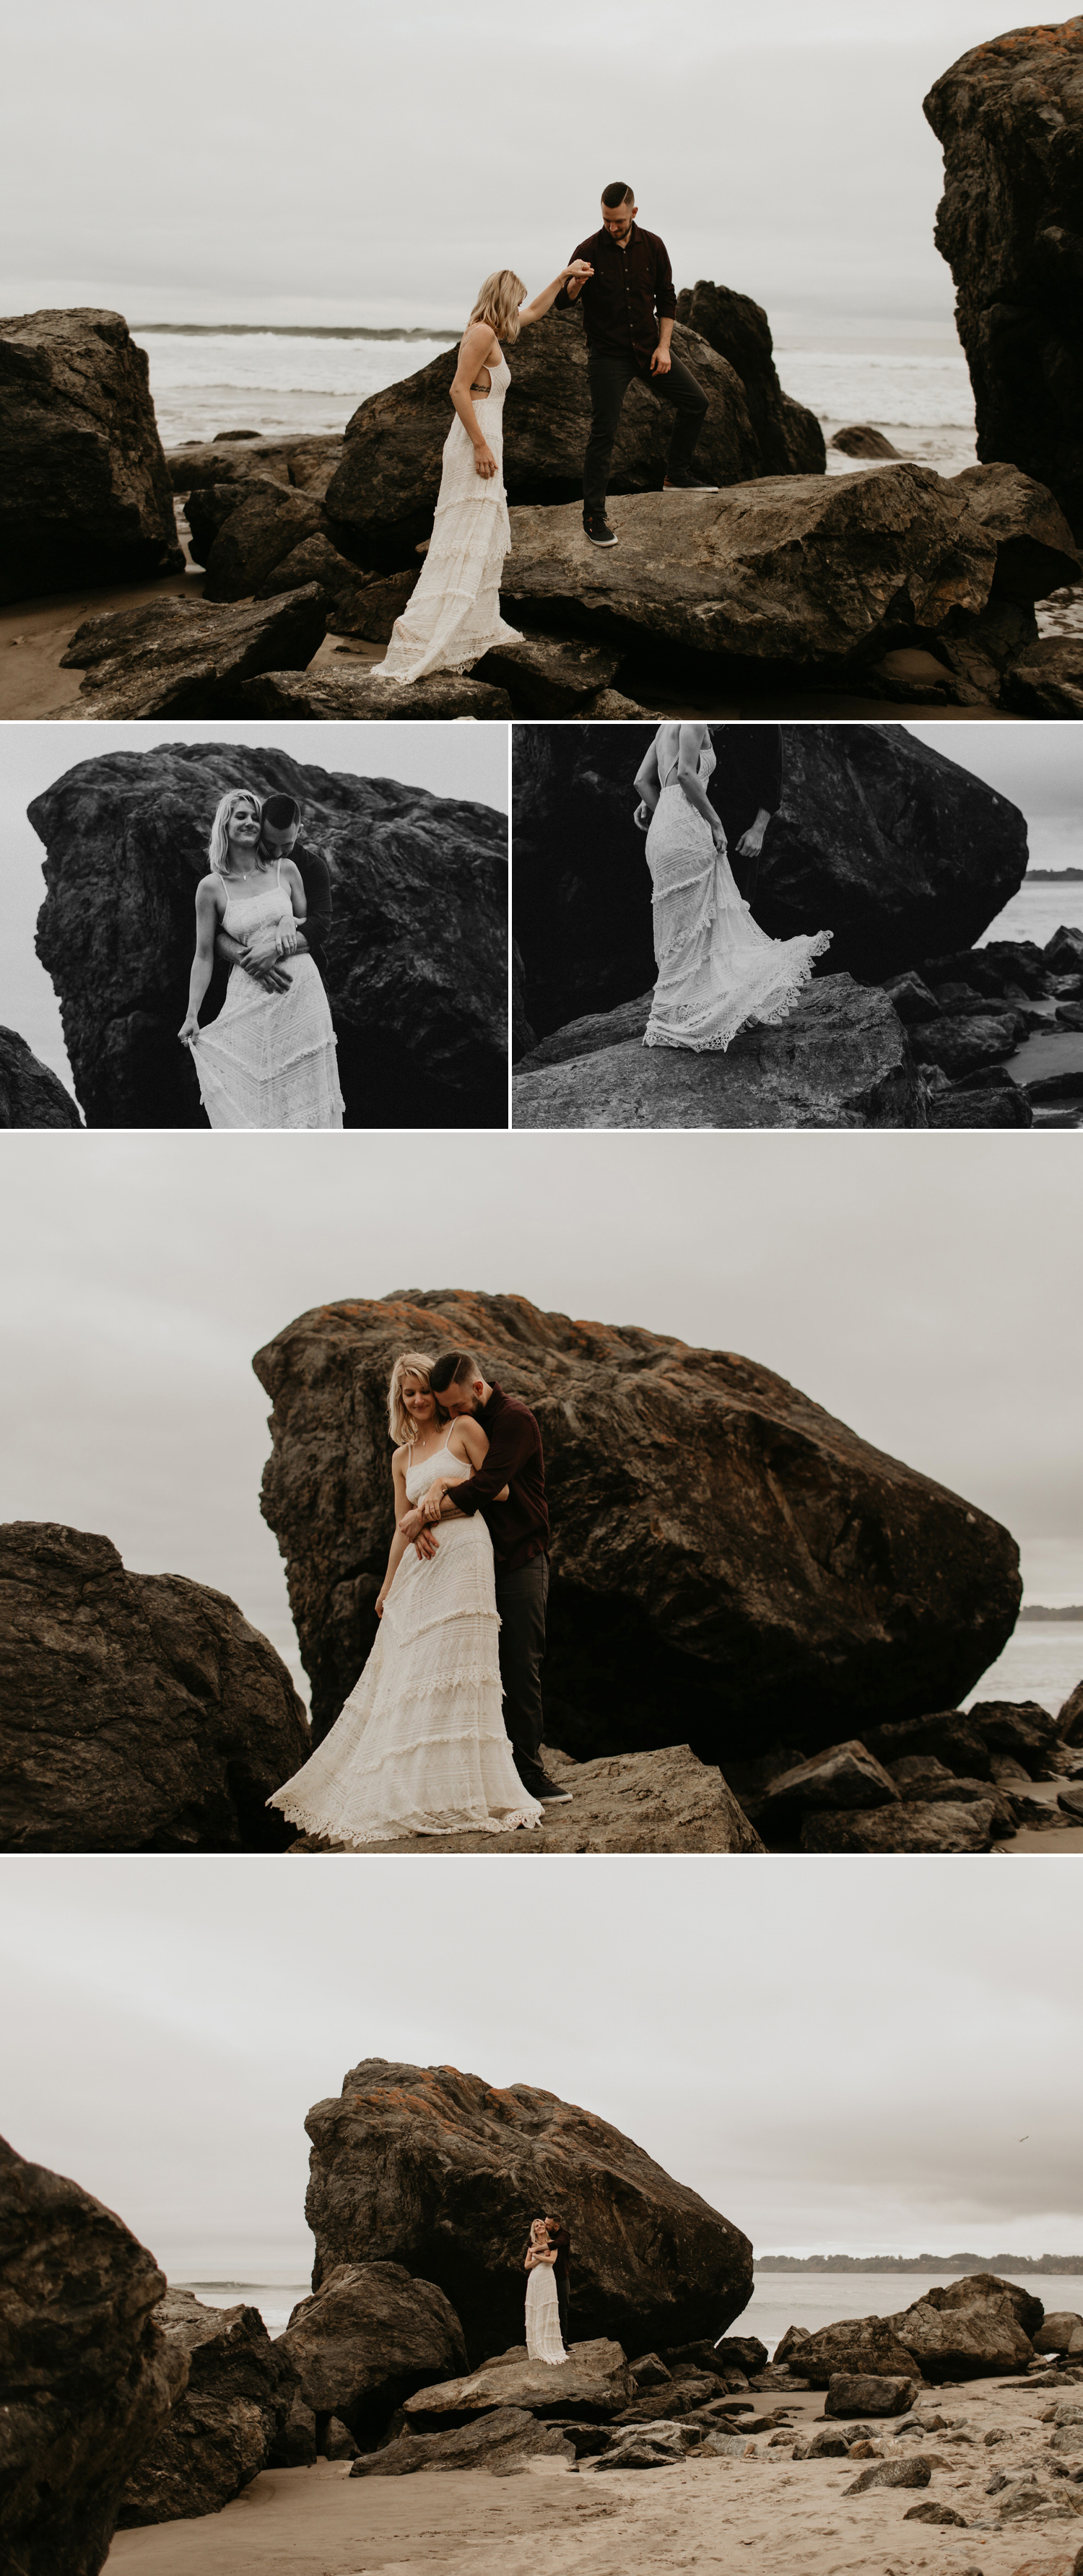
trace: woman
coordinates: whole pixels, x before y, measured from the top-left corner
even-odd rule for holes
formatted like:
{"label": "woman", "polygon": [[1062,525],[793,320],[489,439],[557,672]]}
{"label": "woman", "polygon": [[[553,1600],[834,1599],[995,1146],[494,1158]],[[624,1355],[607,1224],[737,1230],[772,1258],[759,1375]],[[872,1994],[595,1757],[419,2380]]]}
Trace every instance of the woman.
{"label": "woman", "polygon": [[456,414],[444,445],[441,482],[431,539],[421,575],[403,616],[395,621],[388,653],[372,676],[410,683],[438,670],[464,671],[497,642],[516,643],[523,639],[500,618],[499,595],[502,567],[512,542],[502,475],[502,410],[511,375],[500,344],[543,316],[568,278],[586,279],[593,273],[584,261],[575,261],[525,306],[525,283],[509,270],[494,272],[482,286],[462,341],[450,397]]}
{"label": "woman", "polygon": [[427,1379],[432,1357],[409,1352],[395,1360],[388,1397],[396,1528],[376,1609],[381,1625],[373,1650],[333,1729],[307,1763],[269,1802],[309,1833],[352,1849],[412,1834],[498,1833],[539,1824],[543,1810],[521,1784],[503,1722],[492,1542],[481,1513],[440,1521],[436,1554],[422,1560],[402,1533],[400,1522],[438,1476],[451,1487],[482,1465],[490,1444],[472,1415],[443,1420]]}
{"label": "woman", "polygon": [[525,2264],[528,2274],[526,2298],[526,2341],[529,2360],[554,2365],[563,2364],[568,2358],[561,2338],[558,2297],[554,2276],[557,2254],[550,2242],[545,2220],[537,2217],[532,2223]]}
{"label": "woman", "polygon": [[654,944],[658,973],[644,1045],[696,1050],[724,1050],[745,1022],[780,1022],[794,1006],[811,975],[813,959],[827,950],[832,934],[827,931],[775,941],[759,927],[737,889],[727,858],[725,831],[707,796],[707,783],[716,764],[708,726],[703,724],[664,722],[634,780],[642,798],[634,820],[647,834],[647,857],[653,883]]}
{"label": "woman", "polygon": [[[306,900],[300,872],[291,857],[273,861],[260,852],[261,803],[251,791],[232,790],[220,798],[209,841],[209,871],[196,892],[196,951],[191,973],[188,1010],[178,1037],[191,1049],[204,1107],[213,1129],[336,1129],[342,1126],[343,1104],[337,1076],[336,1043],[326,993],[317,967],[304,942]],[[205,1029],[197,1015],[213,972],[215,937],[222,929],[243,945],[248,963],[233,964],[222,1011]],[[248,968],[289,958],[287,989],[274,990]]]}

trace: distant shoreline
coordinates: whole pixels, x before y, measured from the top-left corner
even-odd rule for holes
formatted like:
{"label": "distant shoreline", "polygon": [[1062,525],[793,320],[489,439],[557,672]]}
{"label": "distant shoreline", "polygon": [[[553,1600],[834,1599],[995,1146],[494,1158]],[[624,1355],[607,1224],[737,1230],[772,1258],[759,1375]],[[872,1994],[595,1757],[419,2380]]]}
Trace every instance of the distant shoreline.
{"label": "distant shoreline", "polygon": [[754,2257],[753,2272],[802,2272],[826,2274],[877,2273],[967,2275],[985,2271],[996,2274],[1023,2272],[1037,2276],[1083,2274],[1083,2254],[1029,2258],[1003,2253],[987,2257],[969,2252],[945,2258],[924,2254],[911,2257],[887,2256],[850,2257],[845,2255],[799,2258],[780,2256]]}
{"label": "distant shoreline", "polygon": [[1060,883],[1067,880],[1074,881],[1083,880],[1083,867],[1070,866],[1060,870],[1033,868],[1027,870],[1023,882],[1025,883],[1037,881],[1052,883]]}
{"label": "distant shoreline", "polygon": [[1083,1622],[1083,1605],[1075,1605],[1057,1609],[1038,1604],[1023,1606],[1018,1615],[1019,1622],[1033,1621],[1052,1622]]}
{"label": "distant shoreline", "polygon": [[184,336],[278,336],[333,340],[357,340],[383,342],[458,341],[462,332],[445,326],[421,327],[389,326],[385,327],[251,324],[221,324],[132,322],[128,327],[132,334]]}

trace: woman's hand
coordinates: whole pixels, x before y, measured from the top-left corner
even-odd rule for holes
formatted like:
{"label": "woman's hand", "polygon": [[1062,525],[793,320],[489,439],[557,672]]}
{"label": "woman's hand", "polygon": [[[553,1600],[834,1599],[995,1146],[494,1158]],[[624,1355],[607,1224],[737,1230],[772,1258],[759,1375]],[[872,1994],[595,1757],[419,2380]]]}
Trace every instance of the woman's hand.
{"label": "woman's hand", "polygon": [[436,1479],[430,1485],[420,1506],[423,1521],[427,1524],[434,1522],[440,1518],[442,1501],[448,1489],[448,1480]]}
{"label": "woman's hand", "polygon": [[490,479],[496,475],[498,470],[496,460],[487,443],[483,442],[475,448],[475,472],[484,479]]}
{"label": "woman's hand", "polygon": [[593,268],[587,261],[579,259],[574,261],[561,272],[561,282],[564,286],[573,281],[580,287],[588,281],[594,274]]}
{"label": "woman's hand", "polygon": [[652,817],[650,810],[645,802],[641,802],[635,811],[634,820],[635,826],[644,832],[648,831]]}
{"label": "woman's hand", "polygon": [[724,826],[719,818],[714,818],[711,826],[713,843],[716,851],[721,855],[725,855],[728,845]]}
{"label": "woman's hand", "polygon": [[385,1586],[377,1596],[375,1607],[377,1619],[382,1619],[387,1596],[387,1587]]}
{"label": "woman's hand", "polygon": [[199,1025],[197,1013],[189,1011],[178,1033],[179,1040],[184,1046],[193,1047],[199,1038]]}
{"label": "woman's hand", "polygon": [[280,956],[296,953],[297,944],[297,927],[292,916],[283,920],[278,928],[275,945],[276,954]]}

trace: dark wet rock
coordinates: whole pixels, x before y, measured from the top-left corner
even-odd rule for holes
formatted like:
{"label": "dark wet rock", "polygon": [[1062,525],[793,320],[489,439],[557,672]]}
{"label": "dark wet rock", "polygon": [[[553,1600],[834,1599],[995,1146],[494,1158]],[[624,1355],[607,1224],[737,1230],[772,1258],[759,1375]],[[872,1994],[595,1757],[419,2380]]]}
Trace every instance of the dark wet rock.
{"label": "dark wet rock", "polygon": [[884,433],[869,425],[853,425],[842,428],[834,434],[830,442],[832,448],[854,458],[874,460],[899,459],[901,454]]}
{"label": "dark wet rock", "polygon": [[[967,1805],[989,1803],[991,1793],[989,1781],[960,1777],[929,1756],[909,1756],[892,1765],[892,1774],[902,1799],[910,1806],[944,1802]],[[994,1835],[1012,1832],[1015,1820],[1014,1800],[1002,1791],[994,1797]]]}
{"label": "dark wet rock", "polygon": [[916,1026],[935,1018],[940,1010],[940,1002],[915,970],[908,970],[903,973],[885,980],[883,989],[906,1026]]}
{"label": "dark wet rock", "polygon": [[637,2388],[643,2391],[666,2386],[670,2380],[671,2374],[658,2354],[647,2353],[629,2362],[629,2368]]}
{"label": "dark wet rock", "polygon": [[1001,704],[1010,712],[1032,717],[1073,721],[1083,715],[1083,638],[1078,636],[1044,637],[1018,655],[1005,672],[1001,687]]}
{"label": "dark wet rock", "polygon": [[245,483],[261,475],[295,488],[311,490],[320,498],[341,459],[343,440],[339,434],[304,433],[296,436],[260,437],[236,445],[227,437],[213,441],[195,442],[167,452],[165,460],[174,492],[189,495],[211,484]]}
{"label": "dark wet rock", "polygon": [[0,2554],[13,2576],[97,2576],[108,2554],[123,2486],[133,2465],[153,2442],[187,2375],[187,2358],[168,2345],[155,2315],[166,2284],[153,2258],[118,2218],[78,2185],[23,2158],[0,2139],[0,2414],[3,2472],[0,2488]]}
{"label": "dark wet rock", "polygon": [[353,588],[343,583],[342,593],[329,620],[329,632],[349,634],[372,642],[390,643],[394,623],[404,612],[420,577],[417,567],[379,579],[359,582],[355,573]]}
{"label": "dark wet rock", "polygon": [[783,392],[774,362],[772,338],[767,313],[748,297],[713,281],[699,280],[693,289],[678,292],[676,318],[699,336],[730,365],[741,382],[748,413],[758,445],[762,471],[769,474],[825,472],[824,436],[815,415]]}
{"label": "dark wet rock", "polygon": [[969,1715],[955,1708],[867,1727],[862,1740],[888,1768],[907,1756],[929,1755],[961,1775],[992,1779],[991,1757],[985,1736]]}
{"label": "dark wet rock", "polygon": [[967,1713],[968,1719],[989,1747],[1022,1759],[1032,1778],[1058,1777],[1065,1767],[1062,1751],[1063,1732],[1059,1715],[1055,1718],[1037,1702],[996,1701],[992,1702],[975,1702]]}
{"label": "dark wet rock", "polygon": [[723,2378],[735,2369],[751,2374],[762,2371],[768,2364],[767,2347],[755,2336],[727,2336],[713,2343],[703,2342],[684,2346],[667,2353],[667,2358],[671,2364],[691,2361]]}
{"label": "dark wet rock", "polygon": [[[923,1099],[906,1033],[891,1005],[876,987],[858,985],[848,974],[816,977],[785,1021],[773,1026],[746,1025],[725,1051],[647,1048],[639,1038],[619,1036],[607,1047],[594,1042],[584,1054],[536,1069],[517,1068],[513,1085],[513,1123],[516,1128],[636,1129],[907,1128],[925,1125]],[[612,1015],[621,1027],[629,1016],[627,1008]]]}
{"label": "dark wet rock", "polygon": [[965,2516],[942,2502],[931,2500],[909,2508],[903,2515],[903,2520],[943,2526],[967,2527]]}
{"label": "dark wet rock", "polygon": [[915,2402],[921,2383],[912,2376],[893,2378],[867,2373],[837,2373],[830,2378],[825,2399],[825,2414],[830,2417],[850,2419],[867,2415],[882,2417],[900,2417],[908,2412]]}
{"label": "dark wet rock", "polygon": [[1045,964],[1051,971],[1083,973],[1083,930],[1076,926],[1061,925],[1041,953]]}
{"label": "dark wet rock", "polygon": [[224,1594],[179,1576],[128,1573],[110,1540],[49,1523],[9,1523],[0,1534],[0,1580],[6,1613],[3,1676],[8,1707],[0,1765],[0,1849],[49,1851],[229,1851],[282,1848],[287,1835],[264,1805],[273,1790],[306,1759],[311,1744],[302,1706],[278,1654]]}
{"label": "dark wet rock", "polygon": [[[761,805],[776,804],[776,757],[781,750],[781,799],[768,824],[753,889],[740,858],[732,863],[759,922],[775,938],[832,930],[826,970],[870,981],[916,973],[930,986],[925,960],[962,955],[969,971],[995,976],[994,967],[972,967],[973,943],[1022,884],[1028,857],[1027,821],[1018,809],[940,750],[930,750],[899,724],[718,724],[710,728],[717,763],[709,790],[732,850]],[[648,994],[655,980],[649,876],[642,837],[634,828],[634,778],[656,728],[531,727],[516,734],[513,771],[514,923],[524,959],[527,1015],[540,1040],[589,1014],[600,1014]],[[1045,971],[1043,952],[1035,947],[1032,979],[1041,984]]]}
{"label": "dark wet rock", "polygon": [[784,2363],[792,2364],[800,2349],[809,2339],[809,2330],[791,2324],[785,2332],[776,2346],[773,2358],[776,2367]]}
{"label": "dark wet rock", "polygon": [[142,2452],[125,2485],[118,2516],[118,2528],[177,2521],[218,2512],[267,2466],[271,2451],[286,2428],[296,2390],[295,2376],[281,2340],[273,2341],[258,2310],[241,2304],[225,2310],[209,2308],[189,2292],[170,2290],[154,2313],[167,2343],[188,2359],[188,2379],[154,2441]]}
{"label": "dark wet rock", "polygon": [[853,674],[895,644],[920,641],[963,611],[979,616],[990,594],[996,558],[995,543],[953,487],[923,468],[901,463],[873,474],[776,476],[736,483],[715,493],[642,491],[609,502],[609,515],[620,544],[600,555],[583,533],[581,504],[512,509],[512,546],[502,587],[503,609],[512,621],[545,626],[710,658],[717,674],[753,681],[812,672],[835,681]]}
{"label": "dark wet rock", "polygon": [[927,1103],[928,1126],[935,1130],[1015,1129],[1033,1127],[1034,1111],[1027,1092],[1006,1074],[1003,1081],[994,1085],[973,1085],[963,1082],[930,1092]]}
{"label": "dark wet rock", "polygon": [[809,2458],[847,2458],[850,2447],[850,2438],[835,2424],[817,2426],[811,2434],[799,2435],[795,2443],[792,2456],[795,2460],[802,2461]]}
{"label": "dark wet rock", "polygon": [[340,615],[349,615],[364,588],[376,586],[342,556],[323,532],[318,529],[292,547],[288,553],[276,562],[256,591],[257,599],[274,597],[316,582],[332,604],[327,625],[336,629]]}
{"label": "dark wet rock", "polygon": [[1033,2348],[1036,2354],[1067,2353],[1071,2348],[1074,2338],[1078,2336],[1083,2349],[1083,2315],[1076,2312],[1045,2312],[1043,2323],[1032,2335]]}
{"label": "dark wet rock", "polygon": [[[320,505],[311,495],[268,482],[262,489],[252,491],[225,517],[206,555],[201,557],[193,542],[196,559],[205,562],[204,601],[230,603],[253,597],[265,584],[270,573],[297,546],[320,530]],[[188,511],[190,523],[197,501],[191,496]]]}
{"label": "dark wet rock", "polygon": [[[201,484],[188,495],[185,511],[193,559],[198,566],[206,566],[219,536],[228,522],[264,505],[272,516],[279,508],[288,514],[301,512],[309,525],[318,522],[318,505],[306,500],[279,477],[263,473],[254,473],[242,480],[235,477],[221,482]],[[284,524],[287,532],[290,524],[288,515]]]}
{"label": "dark wet rock", "polygon": [[717,2397],[719,2382],[714,2374],[692,2374],[686,2379],[672,2380],[667,2387],[650,2389],[621,2409],[614,2421],[622,2426],[659,2422],[675,2422],[697,2413],[706,2404]]}
{"label": "dark wet rock", "polygon": [[1083,1682],[1080,1682],[1060,1708],[1057,1720],[1062,1739],[1065,1743],[1076,1747],[1083,1746]]}
{"label": "dark wet rock", "polygon": [[419,2389],[403,2406],[404,2423],[417,2430],[438,2429],[443,2423],[487,2412],[496,2406],[516,2407],[543,2417],[581,2418],[594,2422],[618,2421],[635,2393],[623,2348],[610,2338],[570,2343],[566,2361],[558,2366],[531,2360],[523,2343],[493,2357],[465,2376]]}
{"label": "dark wet rock", "polygon": [[560,639],[537,636],[513,645],[497,645],[475,665],[476,676],[508,690],[515,700],[517,711],[542,717],[581,716],[598,692],[608,692],[623,659],[619,652],[573,638]]}
{"label": "dark wet rock", "polygon": [[1059,1790],[1057,1794],[1057,1806],[1073,1823],[1083,1823],[1083,1784],[1075,1784]]}
{"label": "dark wet rock", "polygon": [[[506,1119],[507,1007],[506,926],[507,826],[496,809],[398,782],[304,764],[284,749],[218,742],[164,743],[148,751],[112,752],[71,767],[28,810],[45,849],[46,901],[38,921],[37,950],[57,989],[78,1096],[90,1127],[204,1127],[194,1070],[176,1035],[184,1014],[194,942],[194,902],[217,800],[229,786],[294,794],[304,809],[302,841],[325,856],[332,878],[333,920],[325,970],[348,1126],[504,1126]],[[227,979],[217,973],[202,1011],[205,1022],[220,1008]],[[433,888],[438,882],[444,909],[441,938],[433,940]]]}
{"label": "dark wet rock", "polygon": [[1019,30],[973,48],[952,65],[931,89],[923,110],[945,153],[945,192],[938,211],[935,239],[957,289],[956,319],[974,387],[979,458],[1008,460],[1055,494],[1077,536],[1083,535],[1083,439],[1080,432],[1079,273],[1078,207],[1083,186],[1083,105],[1080,80],[1083,28],[1076,20]]}
{"label": "dark wet rock", "polygon": [[923,2377],[930,2382],[1002,2375],[1025,2369],[1034,2356],[1030,2336],[1040,2328],[1045,2314],[1040,2300],[1020,2286],[981,2272],[933,2287],[909,2308],[889,2321]]}
{"label": "dark wet rock", "polygon": [[928,1803],[908,1801],[860,1814],[846,1809],[808,1813],[801,1828],[800,1850],[812,1852],[927,1852],[960,1853],[988,1850],[996,1833],[1001,1829],[1002,1803],[991,1798],[970,1803],[945,1801]]}
{"label": "dark wet rock", "polygon": [[[313,1694],[314,1731],[324,1733],[356,1680],[375,1635],[374,1607],[393,1526],[384,1393],[395,1354],[453,1344],[478,1352],[485,1374],[534,1408],[542,1431],[553,1534],[545,1692],[578,1712],[584,1743],[595,1726],[606,1750],[668,1744],[676,1705],[700,1760],[761,1754],[786,1730],[801,1754],[838,1740],[841,1720],[885,1760],[863,1721],[872,1708],[887,1722],[916,1717],[938,1688],[969,1691],[1000,1651],[1015,1623],[1021,1590],[1014,1541],[981,1511],[875,1449],[761,1365],[630,1327],[577,1321],[479,1291],[411,1290],[393,1298],[329,1303],[292,1322],[253,1362],[275,1410],[261,1506],[288,1563],[291,1601]],[[602,1460],[619,1457],[622,1509],[616,1513]],[[721,2335],[730,2318],[683,2330]]]}
{"label": "dark wet rock", "polygon": [[0,529],[4,562],[0,600],[9,601],[103,584],[144,581],[184,568],[177,543],[170,480],[156,427],[146,354],[134,344],[122,315],[90,308],[40,311],[0,322]]}
{"label": "dark wet rock", "polygon": [[106,611],[82,623],[61,659],[61,667],[84,669],[87,674],[68,721],[118,721],[174,714],[203,717],[226,717],[241,712],[243,682],[268,669],[303,671],[322,640],[327,626],[325,594],[314,584],[274,599],[237,606],[205,606],[202,601],[177,597],[158,598],[134,609]]}
{"label": "dark wet rock", "polygon": [[[347,424],[342,462],[326,491],[327,513],[351,532],[368,563],[408,564],[418,543],[431,535],[444,444],[453,418],[449,396],[458,351],[451,349],[412,375],[366,399]],[[504,475],[511,503],[573,503],[581,524],[583,462],[591,422],[586,343],[580,315],[550,315],[528,329],[510,352],[512,379],[504,405]],[[673,335],[673,352],[692,369],[708,398],[709,410],[697,445],[696,468],[721,484],[740,483],[764,469],[739,376],[700,336],[678,324]],[[671,409],[637,381],[631,384],[624,403],[609,485],[611,493],[660,493],[672,430]]]}
{"label": "dark wet rock", "polygon": [[1024,1025],[1018,1012],[991,1011],[956,1015],[947,1012],[933,1021],[924,1022],[912,1032],[911,1043],[918,1061],[938,1065],[951,1079],[1005,1059],[1014,1053],[1024,1033]]}
{"label": "dark wet rock", "polygon": [[[305,2122],[313,2145],[306,2213],[316,2239],[315,2283],[341,2262],[401,2262],[415,2277],[439,2284],[461,2320],[471,2362],[477,2363],[504,2336],[523,2336],[523,2247],[531,2214],[558,2210],[571,2232],[575,2342],[570,2363],[557,2370],[529,2364],[521,2342],[484,2371],[512,2406],[530,2405],[538,2370],[552,2411],[606,2417],[634,2398],[634,2385],[616,2336],[640,2349],[676,2333],[723,2332],[747,2304],[752,2288],[751,2246],[738,2230],[603,2120],[527,2085],[496,2089],[469,2074],[368,2060],[346,2076],[341,2096],[316,2105]],[[447,2411],[446,2391],[408,2399],[404,2412],[413,2420]],[[457,2412],[506,2401],[497,2392],[484,2401],[470,2383]],[[579,2373],[581,2402],[567,2401]]]}
{"label": "dark wet rock", "polygon": [[792,1820],[806,1810],[825,1808],[864,1810],[890,1805],[899,1798],[899,1789],[892,1777],[860,1741],[852,1740],[831,1746],[773,1780],[752,1809],[758,1825],[769,1838],[774,1827],[788,1817]]}
{"label": "dark wet rock", "polygon": [[498,2475],[510,2472],[532,2457],[552,2458],[573,2466],[575,2447],[564,2430],[539,2421],[523,2409],[503,2405],[443,2432],[405,2432],[386,2447],[354,2459],[351,2477],[384,2477],[413,2474],[425,2470],[455,2471],[484,2469]]}
{"label": "dark wet rock", "polygon": [[419,2388],[467,2370],[467,2355],[459,2321],[445,2294],[430,2281],[415,2278],[400,2265],[383,2261],[333,2266],[312,2296],[295,2308],[280,2344],[298,2374],[301,2398],[317,2415],[338,2417],[357,2441],[365,2444],[384,2429],[392,2412]]}
{"label": "dark wet rock", "polygon": [[269,2450],[266,2466],[286,2468],[313,2466],[317,2458],[316,2419],[314,2410],[307,2406],[299,2394],[295,2393],[288,2413]]}
{"label": "dark wet rock", "polygon": [[647,2470],[681,2464],[690,2450],[698,2445],[689,2427],[659,2423],[625,2431],[611,2439],[598,2463],[596,2474],[606,2470]]}
{"label": "dark wet rock", "polygon": [[839,2376],[885,2379],[890,2382],[905,2381],[909,2386],[924,2376],[898,2335],[899,2318],[872,2317],[843,2319],[806,2336],[800,2344],[799,2363],[801,2375],[811,2386],[827,2390],[832,2379]]}
{"label": "dark wet rock", "polygon": [[992,595],[1028,605],[1065,585],[1079,581],[1083,566],[1065,515],[1049,490],[1008,463],[988,463],[968,468],[949,479],[950,488],[964,494],[971,512],[996,542],[997,556]]}
{"label": "dark wet rock", "polygon": [[843,2491],[846,2496],[863,2494],[872,2489],[885,2487],[924,2488],[931,2482],[932,2469],[929,2461],[919,2454],[906,2459],[883,2461],[866,2467]]}
{"label": "dark wet rock", "polygon": [[0,1026],[0,1129],[44,1129],[81,1128],[82,1122],[77,1105],[57,1075],[33,1054],[25,1039],[15,1031]]}
{"label": "dark wet rock", "polygon": [[535,1043],[518,1060],[515,1071],[520,1074],[535,1073],[552,1065],[569,1063],[580,1057],[597,1053],[628,1041],[642,1043],[650,1015],[652,993],[646,992],[610,1011],[587,1014],[551,1032],[549,1036]]}
{"label": "dark wet rock", "polygon": [[358,2446],[346,2426],[336,2417],[332,2417],[327,2427],[322,2454],[330,2461],[352,2460],[358,2456]]}
{"label": "dark wet rock", "polygon": [[412,683],[378,680],[369,666],[346,655],[341,665],[324,661],[302,671],[280,670],[261,675],[247,684],[241,696],[245,713],[289,721],[376,722],[396,721],[409,723],[463,719],[505,723],[514,713],[506,691],[461,675],[439,672]]}

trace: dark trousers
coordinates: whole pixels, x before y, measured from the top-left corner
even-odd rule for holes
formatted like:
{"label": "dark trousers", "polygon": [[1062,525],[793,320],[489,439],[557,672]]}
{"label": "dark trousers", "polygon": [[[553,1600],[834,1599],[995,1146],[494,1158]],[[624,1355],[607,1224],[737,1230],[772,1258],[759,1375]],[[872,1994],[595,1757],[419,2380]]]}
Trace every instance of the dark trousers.
{"label": "dark trousers", "polygon": [[545,1620],[549,1573],[549,1560],[543,1552],[515,1570],[503,1570],[498,1560],[495,1570],[496,1607],[500,1618],[499,1658],[504,1700],[504,1724],[515,1755],[529,1763],[537,1763],[544,1730],[540,1672],[545,1650]]}
{"label": "dark trousers", "polygon": [[651,375],[647,364],[629,353],[627,357],[606,353],[591,353],[587,364],[592,406],[592,421],[584,468],[584,515],[604,515],[610,464],[626,390],[635,377],[661,401],[670,405],[675,416],[666,472],[676,475],[690,470],[700,429],[708,409],[708,400],[697,380],[681,361],[673,357],[669,373]]}
{"label": "dark trousers", "polygon": [[569,2342],[570,2295],[567,2285],[556,2282],[561,2337],[566,2349]]}

